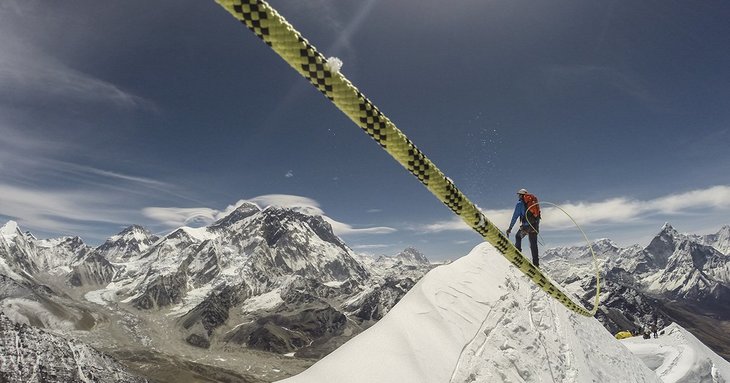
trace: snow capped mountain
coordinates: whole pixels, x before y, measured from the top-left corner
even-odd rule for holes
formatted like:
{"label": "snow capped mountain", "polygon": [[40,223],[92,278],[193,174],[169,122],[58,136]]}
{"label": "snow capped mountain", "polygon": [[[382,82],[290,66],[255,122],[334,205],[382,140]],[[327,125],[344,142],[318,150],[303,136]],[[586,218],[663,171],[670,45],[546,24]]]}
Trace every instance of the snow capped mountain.
{"label": "snow capped mountain", "polygon": [[259,206],[255,204],[247,202],[244,202],[235,208],[234,211],[229,214],[223,218],[219,220],[212,225],[212,228],[227,227],[225,228],[233,229],[238,223],[255,214],[260,212],[261,210]]}
{"label": "snow capped mountain", "polygon": [[[168,335],[200,348],[254,349],[279,353],[292,353],[316,358],[329,352],[382,317],[431,266],[426,258],[415,249],[409,249],[385,262],[367,260],[354,252],[333,232],[329,223],[321,217],[297,210],[277,207],[260,208],[253,204],[245,203],[209,227],[196,228],[182,227],[159,239],[140,226],[130,226],[95,249],[89,249],[78,239],[66,238],[29,242],[27,255],[14,258],[41,259],[45,265],[53,264],[68,287],[81,289],[68,291],[73,296],[82,295],[87,303],[99,304],[117,315],[133,308],[147,311],[146,316],[159,318],[171,327]],[[16,302],[4,309],[18,320],[30,323],[29,308],[44,300],[40,297],[29,302]],[[73,328],[74,324],[52,316],[48,321],[55,328]],[[28,267],[29,275],[40,276],[34,262]],[[140,342],[151,342],[150,335],[138,333]],[[17,226],[4,231],[17,238]]]}
{"label": "snow capped mountain", "polygon": [[[670,299],[682,299],[699,302],[712,306],[730,303],[730,259],[715,248],[699,242],[696,236],[680,234],[667,223],[646,248],[635,254],[634,258],[640,260],[639,267],[626,270],[638,274],[641,289],[653,295],[660,296]],[[625,254],[630,258],[631,254]]]}
{"label": "snow capped mountain", "polygon": [[332,232],[331,225],[321,217],[296,210],[272,207],[262,209],[252,204],[243,204],[209,227],[197,228],[182,227],[160,238],[137,226],[130,226],[95,249],[89,248],[77,236],[41,240],[22,234],[14,222],[4,225],[0,239],[0,310],[14,322],[52,330],[62,334],[74,334],[103,347],[121,344],[162,347],[169,343],[213,350],[225,349],[239,353],[250,349],[280,353],[294,353],[305,358],[320,358],[382,317],[431,266],[421,254],[412,248],[393,258],[392,264],[366,263]]}
{"label": "snow capped mountain", "polygon": [[675,243],[673,248],[667,248],[665,254],[669,254],[666,265],[662,270],[645,279],[645,284],[647,291],[675,298],[679,297],[691,300],[700,300],[712,297],[719,299],[727,299],[730,304],[730,292],[726,286],[730,286],[730,263],[727,257],[712,247],[703,245],[687,239],[683,239]]}
{"label": "snow capped mountain", "polygon": [[18,227],[17,222],[11,220],[1,227],[0,228],[0,236],[7,240],[12,240],[18,235],[22,235]]}
{"label": "snow capped mountain", "polygon": [[118,234],[109,238],[105,243],[95,249],[94,251],[108,260],[113,262],[117,262],[126,258],[130,258],[138,255],[145,251],[154,243],[158,240],[158,237],[153,235],[148,231],[139,225],[133,225],[128,227]]}
{"label": "snow capped mountain", "polygon": [[[665,224],[646,247],[634,246],[627,248],[606,245],[605,241],[598,241],[594,246],[604,278],[601,299],[602,308],[596,316],[611,331],[639,329],[655,321],[661,326],[675,321],[692,330],[706,342],[721,352],[722,348],[716,348],[729,340],[724,337],[717,336],[713,328],[730,319],[730,262],[730,258],[708,244],[723,235],[727,229],[723,228],[718,234],[704,237],[678,233],[670,224]],[[588,248],[584,247],[562,248],[558,252],[546,251],[544,266],[550,276],[590,305],[595,296],[595,274],[593,262],[587,254]]]}
{"label": "snow capped mountain", "polygon": [[709,235],[702,237],[701,242],[706,245],[711,246],[718,250],[720,252],[726,255],[730,255],[730,224],[722,227],[718,233]]}
{"label": "snow capped mountain", "polygon": [[170,305],[181,304],[175,311],[184,311],[182,307],[191,309],[205,297],[198,294],[188,298],[187,292],[194,289],[211,291],[227,286],[246,284],[254,293],[264,293],[294,274],[326,282],[363,281],[369,278],[369,273],[344,243],[332,233],[330,225],[320,217],[306,215],[289,209],[271,208],[260,210],[255,205],[244,204],[209,228],[181,228],[160,239],[146,251],[135,257],[129,257],[131,262],[117,265],[122,269],[114,280],[132,286],[126,293],[127,299],[140,308],[165,307]]}
{"label": "snow capped mountain", "polygon": [[17,280],[32,279],[34,275],[41,273],[64,275],[70,273],[76,265],[83,264],[85,258],[91,254],[91,249],[78,237],[64,237],[51,239],[37,240],[34,236],[23,234],[14,221],[10,221],[0,229],[0,249],[5,250],[0,252],[0,272]]}
{"label": "snow capped mountain", "polygon": [[421,252],[414,248],[409,247],[404,250],[393,257],[397,261],[404,265],[413,266],[419,266],[426,265],[430,263],[429,261]]}
{"label": "snow capped mountain", "polygon": [[[506,262],[486,244],[453,264],[436,267],[423,284],[415,285],[434,266],[415,248],[376,259],[357,254],[332,232],[331,226],[321,217],[297,210],[272,207],[263,209],[247,202],[207,228],[182,227],[158,239],[139,226],[131,226],[93,250],[76,237],[39,240],[25,234],[12,222],[0,229],[0,309],[11,321],[80,337],[107,352],[130,347],[119,354],[143,371],[151,365],[134,358],[137,349],[160,350],[188,361],[195,354],[244,376],[252,376],[233,356],[264,352],[289,355],[275,360],[286,369],[274,369],[279,379],[303,370],[302,361],[319,359],[344,344],[341,350],[352,348],[350,338],[370,328],[378,335],[366,337],[370,349],[383,349],[382,357],[410,366],[400,380],[431,381],[410,369],[456,381],[573,380],[615,381],[605,372],[621,363],[632,367],[616,375],[616,381],[652,381],[639,366],[595,334],[606,331],[567,312],[507,266],[494,266]],[[719,324],[692,315],[710,315],[726,298],[727,257],[712,247],[723,241],[723,230],[713,236],[683,235],[666,224],[649,246],[622,248],[606,238],[593,244],[605,279],[598,318],[611,332],[639,327],[656,318],[659,325],[698,323],[690,329],[715,349],[730,342],[713,331]],[[590,304],[595,293],[594,264],[588,247],[550,249],[544,253],[544,267],[555,280]],[[371,373],[393,367],[377,358]],[[398,330],[376,330],[381,326],[395,326]],[[417,309],[396,310],[405,303]]]}
{"label": "snow capped mountain", "polygon": [[60,237],[60,238],[40,240],[33,240],[37,246],[37,263],[40,269],[53,273],[67,273],[71,271],[69,266],[82,259],[93,250],[85,244],[81,238],[77,237]]}
{"label": "snow capped mountain", "polygon": [[80,342],[66,339],[27,325],[13,322],[0,312],[0,342],[3,346],[0,355],[0,381],[5,382],[96,382],[117,382],[134,383],[148,382],[143,378],[135,376],[125,371],[125,367],[113,359]]}
{"label": "snow capped mountain", "polygon": [[20,230],[15,221],[8,221],[4,226],[0,227],[0,273],[9,276],[17,281],[32,280],[32,275],[41,270],[35,261],[36,257],[36,248],[33,242],[26,237]]}
{"label": "snow capped mountain", "polygon": [[38,240],[21,232],[15,222],[11,221],[0,229],[0,244],[0,311],[15,321],[43,328],[69,330],[84,328],[79,322],[94,323],[86,311],[66,302],[61,303],[53,301],[53,297],[65,294],[43,283],[49,279],[63,279],[74,259],[81,257],[89,250],[77,237],[69,237],[50,240]]}
{"label": "snow capped mountain", "polygon": [[568,311],[524,278],[489,244],[481,244],[466,256],[448,265],[437,267],[424,277],[383,319],[301,374],[282,381],[287,383],[368,382],[471,382],[562,381],[585,382],[659,382],[657,376],[612,337],[596,319],[582,317]]}

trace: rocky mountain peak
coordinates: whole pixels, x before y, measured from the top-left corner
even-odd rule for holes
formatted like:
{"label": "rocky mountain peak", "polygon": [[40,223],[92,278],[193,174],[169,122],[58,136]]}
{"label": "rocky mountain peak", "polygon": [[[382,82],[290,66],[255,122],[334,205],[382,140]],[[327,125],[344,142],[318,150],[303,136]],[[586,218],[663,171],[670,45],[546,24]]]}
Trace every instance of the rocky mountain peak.
{"label": "rocky mountain peak", "polygon": [[335,245],[347,251],[345,244],[334,233],[332,227],[322,216],[304,214],[294,209],[282,207],[274,207],[272,206],[262,211],[262,231],[267,242],[271,246],[283,235],[289,231],[298,229],[310,230],[324,241]]}
{"label": "rocky mountain peak", "polygon": [[415,265],[421,264],[426,265],[430,263],[423,253],[416,249],[412,247],[408,247],[394,257],[399,260],[404,264]]}
{"label": "rocky mountain peak", "polygon": [[17,234],[22,234],[19,229],[16,221],[10,220],[0,228],[0,237],[4,237],[5,239],[12,240]]}
{"label": "rocky mountain peak", "polygon": [[602,238],[597,240],[593,242],[594,250],[603,253],[613,250],[617,250],[620,248],[619,247],[616,243],[611,240],[607,238]]}
{"label": "rocky mountain peak", "polygon": [[84,245],[83,241],[80,237],[76,236],[63,236],[65,237],[51,238],[49,239],[35,240],[35,244],[40,248],[54,248],[60,246],[71,248],[75,248]]}
{"label": "rocky mountain peak", "polygon": [[66,237],[64,244],[74,248],[82,246],[86,245],[85,244],[81,238],[77,236],[72,236],[74,237]]}
{"label": "rocky mountain peak", "polygon": [[249,217],[260,212],[262,210],[256,204],[248,202],[244,202],[233,210],[232,212],[223,218],[215,222],[212,226],[215,227],[228,227]]}
{"label": "rocky mountain peak", "polygon": [[665,223],[658,234],[656,235],[645,249],[647,253],[651,255],[654,258],[661,261],[661,267],[666,266],[666,259],[673,253],[681,239],[680,235],[669,223]]}
{"label": "rocky mountain peak", "polygon": [[715,234],[707,235],[704,239],[704,243],[713,247],[722,253],[726,255],[730,255],[730,225],[725,225]]}
{"label": "rocky mountain peak", "polygon": [[110,260],[118,260],[122,258],[127,258],[145,251],[160,238],[153,235],[146,229],[138,225],[131,225],[116,235],[112,236],[103,244],[96,248],[96,252],[100,253]]}
{"label": "rocky mountain peak", "polygon": [[170,240],[179,240],[183,242],[192,243],[199,243],[214,237],[207,228],[198,228],[182,227],[175,230],[163,238]]}
{"label": "rocky mountain peak", "polygon": [[153,235],[145,228],[136,224],[134,224],[129,226],[119,233],[118,232],[117,237],[126,238],[145,239]]}
{"label": "rocky mountain peak", "polygon": [[659,236],[664,236],[662,235],[673,237],[677,237],[679,234],[677,230],[669,223],[667,222],[666,221],[660,230]]}
{"label": "rocky mountain peak", "polygon": [[135,224],[128,227],[116,235],[111,237],[110,239],[115,240],[135,241],[144,242],[156,237],[152,235],[150,231],[143,227]]}

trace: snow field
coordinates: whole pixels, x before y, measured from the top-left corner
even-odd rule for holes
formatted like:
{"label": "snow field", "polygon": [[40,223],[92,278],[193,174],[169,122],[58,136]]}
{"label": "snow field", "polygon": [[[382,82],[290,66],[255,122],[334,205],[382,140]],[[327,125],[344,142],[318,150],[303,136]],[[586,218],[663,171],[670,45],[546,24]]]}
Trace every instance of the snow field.
{"label": "snow field", "polygon": [[644,339],[638,336],[622,340],[621,342],[655,372],[664,383],[687,383],[700,382],[717,383],[730,382],[730,363],[717,355],[690,333],[676,324],[672,324],[664,329],[664,334],[655,339]]}

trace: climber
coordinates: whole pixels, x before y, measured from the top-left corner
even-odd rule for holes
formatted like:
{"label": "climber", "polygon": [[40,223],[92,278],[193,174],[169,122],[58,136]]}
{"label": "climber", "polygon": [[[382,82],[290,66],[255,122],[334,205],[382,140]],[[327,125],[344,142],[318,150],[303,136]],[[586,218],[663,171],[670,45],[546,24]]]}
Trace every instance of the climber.
{"label": "climber", "polygon": [[532,262],[535,267],[539,267],[538,246],[537,239],[539,230],[540,214],[540,210],[538,201],[536,197],[525,189],[520,189],[517,193],[518,197],[518,201],[515,207],[512,219],[506,233],[508,238],[517,219],[520,218],[520,227],[515,236],[515,247],[521,252],[522,250],[521,245],[523,237],[528,236],[529,240],[532,257]]}

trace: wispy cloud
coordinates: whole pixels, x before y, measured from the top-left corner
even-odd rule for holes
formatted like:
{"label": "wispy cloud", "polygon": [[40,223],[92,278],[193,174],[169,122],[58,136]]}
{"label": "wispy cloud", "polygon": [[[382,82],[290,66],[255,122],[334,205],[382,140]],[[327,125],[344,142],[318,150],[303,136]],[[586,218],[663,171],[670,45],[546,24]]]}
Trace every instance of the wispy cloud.
{"label": "wispy cloud", "polygon": [[[73,68],[57,58],[36,48],[33,36],[20,31],[18,23],[7,22],[20,16],[35,12],[43,4],[26,2],[11,2],[0,8],[0,113],[0,215],[17,220],[28,229],[53,233],[92,233],[101,231],[100,226],[119,226],[141,219],[138,208],[132,206],[130,194],[151,196],[162,190],[175,190],[173,186],[151,178],[94,166],[82,165],[68,158],[78,158],[90,152],[84,143],[37,134],[39,125],[48,125],[60,131],[76,123],[76,113],[80,110],[93,110],[100,107],[125,111],[154,107],[151,102],[133,94],[106,80]],[[44,114],[55,108],[63,111],[59,118],[45,118]]]}
{"label": "wispy cloud", "polygon": [[352,37],[361,27],[367,18],[377,1],[378,0],[368,0],[361,2],[360,8],[353,19],[346,23],[346,27],[341,30],[335,43],[327,49],[329,54],[337,54],[341,49],[345,48],[351,50],[351,42]]}
{"label": "wispy cloud", "polygon": [[0,44],[3,48],[0,52],[0,100],[11,103],[26,102],[34,105],[41,101],[48,103],[57,102],[63,104],[70,102],[80,102],[86,105],[102,103],[124,108],[134,108],[139,107],[154,108],[153,103],[120,88],[112,83],[72,68],[55,58],[37,50],[27,43],[22,43],[15,37],[11,31],[2,30],[3,34],[0,38]]}
{"label": "wispy cloud", "polygon": [[[140,200],[157,196],[161,188],[174,193],[176,187],[150,179],[96,169],[86,166],[65,163],[66,168],[53,167],[64,162],[47,160],[43,167],[16,167],[9,169],[0,166],[0,176],[8,176],[0,182],[0,215],[18,221],[22,226],[35,231],[38,230],[50,233],[82,234],[94,239],[101,239],[94,233],[103,233],[100,224],[117,227],[134,223],[142,223],[138,205]],[[14,172],[41,172],[41,174],[55,174],[45,180],[39,180],[33,176],[22,178],[13,177]]]}
{"label": "wispy cloud", "polygon": [[352,247],[353,249],[358,250],[368,250],[379,249],[388,248],[392,247],[392,245],[384,244],[370,244],[368,245],[357,245]]}
{"label": "wispy cloud", "polygon": [[147,177],[78,164],[60,159],[81,149],[72,144],[61,142],[50,142],[42,137],[34,137],[0,120],[0,215],[16,220],[24,227],[38,232],[83,234],[98,240],[94,233],[101,234],[103,225],[116,227],[133,223],[139,223],[142,218],[137,204],[144,200],[162,195],[178,195],[176,186]]}
{"label": "wispy cloud", "polygon": [[121,209],[109,201],[109,196],[97,193],[77,190],[39,190],[34,188],[8,185],[0,183],[0,214],[17,220],[24,226],[36,229],[54,232],[68,233],[73,230],[88,229],[88,223],[103,223],[116,225],[130,222],[136,214],[131,210]]}
{"label": "wispy cloud", "polygon": [[71,169],[75,169],[82,172],[114,179],[131,182],[160,187],[164,186],[166,187],[171,185],[161,181],[149,178],[131,175],[121,173],[107,170],[99,169],[93,167],[65,162],[60,162],[58,163],[64,165]]}
{"label": "wispy cloud", "polygon": [[417,225],[411,229],[415,231],[419,231],[425,233],[434,233],[448,231],[460,231],[473,230],[458,217],[452,217],[451,219],[439,221],[428,224],[422,225]]}
{"label": "wispy cloud", "polygon": [[372,11],[378,0],[368,0],[352,4],[357,4],[357,8],[350,17],[346,17],[338,12],[339,7],[335,5],[338,0],[313,0],[315,1],[295,2],[294,6],[298,7],[296,14],[307,14],[318,20],[318,24],[326,27],[334,33],[336,37],[334,41],[323,53],[327,55],[339,54],[342,50],[346,50],[351,54],[355,54],[351,47],[351,41],[352,37],[363,25]]}
{"label": "wispy cloud", "polygon": [[351,225],[333,220],[329,217],[325,216],[323,217],[332,227],[334,232],[338,235],[368,234],[385,234],[392,233],[398,231],[394,228],[388,227],[378,227],[356,228]]}
{"label": "wispy cloud", "polygon": [[[262,209],[270,206],[296,209],[302,213],[315,215],[323,215],[324,213],[321,209],[319,203],[313,199],[303,196],[283,194],[269,194],[259,196],[246,200],[239,201],[236,205],[237,206],[244,202],[250,202],[259,205]],[[228,209],[232,210],[230,205]]]}
{"label": "wispy cloud", "polygon": [[[624,197],[613,198],[597,202],[564,202],[559,204],[564,211],[545,203],[542,208],[542,230],[563,230],[573,228],[571,217],[581,226],[587,226],[603,224],[621,224],[637,222],[647,218],[663,218],[667,220],[673,216],[688,214],[701,210],[711,209],[725,215],[730,210],[730,206],[727,202],[730,198],[730,186],[721,185],[708,188],[673,194],[649,200],[641,200]],[[457,216],[451,219],[414,227],[413,230],[425,233],[431,233],[449,231],[467,231],[472,229]],[[502,230],[506,230],[512,215],[512,209],[484,211],[485,215]]]}
{"label": "wispy cloud", "polygon": [[206,208],[178,208],[148,207],[142,210],[143,215],[159,222],[169,227],[190,226],[207,225],[218,219],[220,212],[214,209]]}

